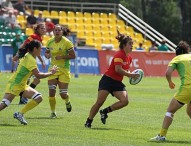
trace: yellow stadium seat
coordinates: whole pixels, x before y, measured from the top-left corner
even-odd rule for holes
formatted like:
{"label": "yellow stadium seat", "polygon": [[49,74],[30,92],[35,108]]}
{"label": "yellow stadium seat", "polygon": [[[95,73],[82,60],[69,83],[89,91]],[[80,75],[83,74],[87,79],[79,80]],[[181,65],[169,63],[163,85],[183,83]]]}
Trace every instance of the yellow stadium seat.
{"label": "yellow stadium seat", "polygon": [[87,12],[84,12],[84,18],[86,18],[89,19],[87,18],[91,19],[92,18],[91,13]]}
{"label": "yellow stadium seat", "polygon": [[67,17],[67,19],[68,25],[76,23],[75,22],[75,18],[73,17]]}
{"label": "yellow stadium seat", "polygon": [[27,34],[28,36],[33,34],[34,32],[32,28],[26,28],[25,32],[26,36]]}
{"label": "yellow stadium seat", "polygon": [[93,12],[92,14],[92,18],[95,19],[99,19],[100,18],[99,13],[97,13]]}
{"label": "yellow stadium seat", "polygon": [[93,26],[92,24],[92,29],[96,31],[100,31],[101,30],[100,25],[98,25],[94,24]]}
{"label": "yellow stadium seat", "polygon": [[77,24],[79,24],[83,25],[84,23],[84,21],[82,17],[76,17],[75,21],[76,21]]}
{"label": "yellow stadium seat", "polygon": [[54,19],[58,19],[59,17],[58,12],[53,10],[50,12],[50,18]]}
{"label": "yellow stadium seat", "polygon": [[86,24],[91,25],[92,23],[91,19],[89,18],[84,18],[83,20],[85,25]]}
{"label": "yellow stadium seat", "polygon": [[101,25],[100,27],[102,32],[105,31],[103,32],[108,31],[109,31],[109,27],[106,25]]}
{"label": "yellow stadium seat", "polygon": [[142,34],[140,33],[135,33],[135,39],[136,39],[138,43],[143,43],[143,41],[144,39]]}
{"label": "yellow stadium seat", "polygon": [[100,13],[100,18],[103,19],[108,19],[108,17],[107,13]]}
{"label": "yellow stadium seat", "polygon": [[85,38],[85,35],[83,31],[79,31],[78,33],[77,31],[77,38]]}
{"label": "yellow stadium seat", "polygon": [[108,20],[106,19],[100,19],[100,24],[103,25],[109,25],[108,22]]}
{"label": "yellow stadium seat", "polygon": [[47,41],[50,39],[50,36],[46,35],[43,36],[43,41],[42,42],[43,46],[46,46]]}
{"label": "yellow stadium seat", "polygon": [[100,23],[99,19],[97,19],[93,18],[92,21],[93,24],[96,25],[100,25]]}
{"label": "yellow stadium seat", "polygon": [[42,12],[42,16],[46,18],[50,18],[50,12],[47,10],[43,10]]}
{"label": "yellow stadium seat", "polygon": [[108,20],[108,24],[112,26],[117,26],[116,21],[117,20],[109,19]]}
{"label": "yellow stadium seat", "polygon": [[40,10],[35,9],[34,11],[34,15],[37,17],[38,17]]}
{"label": "yellow stadium seat", "polygon": [[87,37],[86,41],[86,45],[90,46],[94,46],[95,44],[93,38],[89,38]]}
{"label": "yellow stadium seat", "polygon": [[75,17],[75,13],[71,11],[69,11],[68,10],[67,15],[69,18]]}
{"label": "yellow stadium seat", "polygon": [[116,14],[112,13],[109,13],[108,16],[109,19],[116,20],[117,19]]}
{"label": "yellow stadium seat", "polygon": [[65,11],[59,11],[59,17],[62,18],[64,17],[65,19],[67,16]]}
{"label": "yellow stadium seat", "polygon": [[59,20],[59,24],[66,25],[68,24],[68,22],[66,18],[67,17],[60,17]]}
{"label": "yellow stadium seat", "polygon": [[92,31],[87,31],[86,29],[85,34],[87,37],[93,37],[93,35]]}
{"label": "yellow stadium seat", "polygon": [[83,31],[84,33],[84,26],[80,24],[76,24],[76,31],[79,32]]}
{"label": "yellow stadium seat", "polygon": [[84,17],[82,12],[76,12],[76,17],[79,18],[83,18]]}

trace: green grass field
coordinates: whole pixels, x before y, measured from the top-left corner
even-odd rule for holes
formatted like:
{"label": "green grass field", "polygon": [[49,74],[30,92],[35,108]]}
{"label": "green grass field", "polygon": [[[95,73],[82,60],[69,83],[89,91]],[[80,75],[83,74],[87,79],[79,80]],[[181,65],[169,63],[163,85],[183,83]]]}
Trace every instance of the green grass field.
{"label": "green grass field", "polygon": [[[47,79],[42,79],[40,84],[37,88],[38,91],[42,93],[44,101],[40,105],[26,114],[25,117],[28,122],[28,126],[21,125],[17,120],[13,119],[13,113],[23,107],[23,105],[18,105],[19,97],[15,98],[11,105],[0,113],[0,145],[3,146],[60,146],[146,146],[144,145],[153,146],[159,146],[191,145],[190,120],[185,111],[185,107],[178,111],[170,128],[167,135],[167,141],[162,143],[154,142],[150,142],[149,139],[159,133],[164,115],[167,107],[173,95],[176,90],[169,89],[165,78],[152,78],[146,77],[137,85],[130,85],[127,78],[123,80],[127,87],[130,102],[128,106],[118,111],[109,114],[106,125],[103,125],[100,120],[100,115],[97,114],[92,125],[92,129],[88,129],[83,126],[89,113],[90,108],[95,101],[97,96],[97,90],[98,82],[101,77],[102,76],[80,75],[79,78],[72,78],[69,91],[73,108],[72,113],[67,113],[65,109],[65,105],[57,93],[57,119],[49,119],[50,112],[48,100],[48,96]],[[11,74],[9,73],[0,73],[0,96],[3,97],[5,86]],[[109,95],[107,100],[103,106],[103,108],[108,106],[117,100],[113,97]],[[179,78],[173,78],[177,89],[179,85]]]}

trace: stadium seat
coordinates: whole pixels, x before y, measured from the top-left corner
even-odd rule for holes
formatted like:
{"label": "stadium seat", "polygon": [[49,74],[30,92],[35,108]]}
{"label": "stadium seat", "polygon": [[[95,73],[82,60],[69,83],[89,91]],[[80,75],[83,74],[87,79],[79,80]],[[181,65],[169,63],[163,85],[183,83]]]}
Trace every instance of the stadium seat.
{"label": "stadium seat", "polygon": [[81,12],[76,12],[75,16],[76,14],[76,18],[84,18],[83,13]]}
{"label": "stadium seat", "polygon": [[100,13],[100,19],[108,19],[108,17],[107,13]]}
{"label": "stadium seat", "polygon": [[84,23],[83,17],[76,17],[75,21],[77,25],[78,24],[83,25]]}
{"label": "stadium seat", "polygon": [[66,18],[66,16],[67,16],[65,11],[59,11],[59,17],[62,18]]}
{"label": "stadium seat", "polygon": [[75,13],[71,11],[68,11],[67,13],[67,17],[71,18],[74,17],[75,19]]}
{"label": "stadium seat", "polygon": [[87,12],[84,12],[84,18],[89,19],[91,19],[92,18],[91,13]]}
{"label": "stadium seat", "polygon": [[42,12],[42,16],[46,18],[50,18],[50,12],[47,10],[43,10]]}
{"label": "stadium seat", "polygon": [[54,19],[58,19],[59,17],[58,12],[53,10],[50,12],[50,18]]}
{"label": "stadium seat", "polygon": [[117,20],[116,14],[112,13],[109,13],[108,16],[109,19],[113,20]]}
{"label": "stadium seat", "polygon": [[50,36],[46,35],[43,36],[43,41],[42,42],[43,46],[46,46],[47,41],[50,39]]}
{"label": "stadium seat", "polygon": [[59,24],[63,25],[67,25],[68,23],[67,19],[65,18],[67,17],[60,17],[59,20]]}
{"label": "stadium seat", "polygon": [[92,14],[92,18],[95,19],[100,19],[99,13],[97,13],[93,12]]}
{"label": "stadium seat", "polygon": [[35,9],[34,12],[34,16],[38,17],[40,10]]}
{"label": "stadium seat", "polygon": [[26,28],[25,32],[26,36],[27,34],[28,36],[33,34],[34,32],[32,28]]}

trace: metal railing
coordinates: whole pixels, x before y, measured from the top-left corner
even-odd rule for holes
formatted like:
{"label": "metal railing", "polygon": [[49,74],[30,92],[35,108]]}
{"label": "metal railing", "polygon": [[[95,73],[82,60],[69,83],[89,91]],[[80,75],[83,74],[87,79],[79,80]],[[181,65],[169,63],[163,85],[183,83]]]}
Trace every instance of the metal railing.
{"label": "metal railing", "polygon": [[166,45],[168,46],[169,50],[174,51],[175,51],[175,49],[176,45],[164,36],[158,32],[146,23],[131,12],[122,5],[120,3],[118,6],[118,16],[122,18],[122,19],[142,33],[143,35],[153,41],[156,41],[157,45],[160,45],[163,39],[166,40]]}

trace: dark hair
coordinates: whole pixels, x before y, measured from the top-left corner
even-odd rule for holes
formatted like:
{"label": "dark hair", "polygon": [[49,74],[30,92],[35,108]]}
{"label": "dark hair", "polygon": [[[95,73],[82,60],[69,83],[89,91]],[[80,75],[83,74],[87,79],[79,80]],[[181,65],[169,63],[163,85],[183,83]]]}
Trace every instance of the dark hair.
{"label": "dark hair", "polygon": [[41,43],[37,40],[32,40],[32,41],[26,44],[25,49],[29,51],[29,52],[33,52],[34,48],[36,47],[37,48],[41,47]]}
{"label": "dark hair", "polygon": [[119,47],[121,49],[123,49],[124,45],[125,45],[130,41],[132,41],[132,38],[131,37],[124,34],[121,34],[117,29],[118,35],[117,37],[116,35],[116,39],[120,42]]}
{"label": "dark hair", "polygon": [[34,47],[38,48],[42,45],[41,44],[38,40],[32,40],[32,41],[26,44],[24,48],[19,48],[19,58],[20,58],[24,57],[27,52],[33,52],[34,48]]}
{"label": "dark hair", "polygon": [[34,33],[39,35],[39,29],[41,26],[45,26],[45,24],[43,23],[39,23],[35,26],[34,26],[33,30],[34,28]]}
{"label": "dark hair", "polygon": [[180,41],[176,48],[175,47],[176,52],[176,56],[183,54],[188,54],[190,50],[190,45],[185,41]]}
{"label": "dark hair", "polygon": [[68,36],[71,32],[71,30],[69,28],[65,27],[63,29],[63,36]]}
{"label": "dark hair", "polygon": [[64,28],[62,25],[58,24],[57,23],[54,27],[54,31],[56,27],[60,27],[63,32]]}

